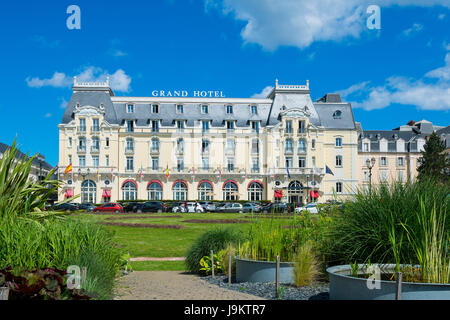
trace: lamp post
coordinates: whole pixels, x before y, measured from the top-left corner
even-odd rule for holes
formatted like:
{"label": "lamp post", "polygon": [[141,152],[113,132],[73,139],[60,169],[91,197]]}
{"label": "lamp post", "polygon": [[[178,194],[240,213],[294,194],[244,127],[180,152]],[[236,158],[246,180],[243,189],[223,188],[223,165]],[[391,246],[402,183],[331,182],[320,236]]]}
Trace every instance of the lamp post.
{"label": "lamp post", "polygon": [[366,161],[366,165],[369,170],[369,192],[371,192],[371,188],[372,172],[372,168],[374,167],[376,160],[373,156],[371,159],[367,159]]}

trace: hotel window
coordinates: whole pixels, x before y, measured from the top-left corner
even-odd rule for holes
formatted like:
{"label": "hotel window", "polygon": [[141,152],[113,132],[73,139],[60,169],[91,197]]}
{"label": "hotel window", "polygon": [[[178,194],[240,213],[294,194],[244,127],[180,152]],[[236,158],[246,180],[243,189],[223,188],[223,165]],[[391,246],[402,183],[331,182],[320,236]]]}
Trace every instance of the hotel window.
{"label": "hotel window", "polygon": [[316,146],[316,141],[317,140],[313,139],[311,141],[311,149],[313,149],[314,150]]}
{"label": "hotel window", "polygon": [[147,189],[148,195],[148,200],[162,200],[162,187],[159,183],[155,182],[151,182],[153,183],[150,183]]}
{"label": "hotel window", "polygon": [[127,107],[127,113],[134,113],[134,105],[132,104],[128,104]]}
{"label": "hotel window", "polygon": [[198,199],[202,201],[214,200],[213,199],[213,188],[211,184],[209,182],[205,181],[201,183],[198,188]]}
{"label": "hotel window", "polygon": [[300,157],[298,158],[299,162],[299,168],[303,168],[306,167],[306,158],[304,157]]}
{"label": "hotel window", "polygon": [[298,142],[298,152],[301,153],[305,153],[306,151],[306,141],[304,139],[300,139]]}
{"label": "hotel window", "polygon": [[227,121],[227,131],[230,132],[234,131],[234,121]]}
{"label": "hotel window", "polygon": [[159,121],[157,120],[153,120],[151,121],[152,127],[152,132],[159,132]]}
{"label": "hotel window", "polygon": [[180,132],[184,131],[185,125],[185,121],[183,120],[177,120],[176,122],[177,126],[177,130]]}
{"label": "hotel window", "polygon": [[107,166],[111,165],[109,163],[109,155],[106,155],[105,158],[105,165]]}
{"label": "hotel window", "polygon": [[177,147],[176,151],[179,153],[183,153],[184,151],[184,140],[182,138],[178,138],[180,139],[177,139]]}
{"label": "hotel window", "polygon": [[315,167],[316,165],[316,159],[314,155],[312,158],[312,167]]}
{"label": "hotel window", "polygon": [[92,140],[92,147],[93,151],[99,151],[100,149],[100,141],[98,137],[93,137]]}
{"label": "hotel window", "polygon": [[256,182],[254,182],[249,186],[248,191],[248,197],[249,201],[261,201],[262,199],[263,192],[263,188],[261,184]]}
{"label": "hotel window", "polygon": [[173,200],[175,200],[182,201],[187,200],[187,187],[185,183],[181,181],[179,181],[175,183],[173,187]]}
{"label": "hotel window", "polygon": [[176,108],[176,113],[179,114],[183,114],[184,110],[183,109],[183,105],[177,105]]}
{"label": "hotel window", "polygon": [[336,182],[336,193],[342,193],[342,183],[340,182]]}
{"label": "hotel window", "polygon": [[152,170],[158,170],[159,168],[159,158],[157,157],[152,157]]}
{"label": "hotel window", "polygon": [[238,189],[237,185],[233,182],[230,181],[226,183],[223,189],[223,199],[227,201],[233,201],[238,200]]}
{"label": "hotel window", "polygon": [[130,132],[134,132],[134,121],[132,120],[128,120],[126,121],[127,125],[127,130],[125,131]]}
{"label": "hotel window", "polygon": [[234,151],[235,149],[235,144],[234,139],[227,139],[226,146],[226,150],[229,151]]}
{"label": "hotel window", "polygon": [[208,114],[208,105],[202,105],[201,108],[201,113],[204,114]]}
{"label": "hotel window", "polygon": [[86,160],[85,156],[79,156],[79,167],[83,167],[82,168],[86,166]]}
{"label": "hotel window", "polygon": [[127,138],[126,141],[126,151],[134,151],[134,142],[132,138]]}
{"label": "hotel window", "polygon": [[81,151],[85,151],[86,149],[86,139],[84,137],[80,137],[79,141],[79,145],[78,150]]}
{"label": "hotel window", "polygon": [[397,165],[400,166],[404,166],[404,158],[402,157],[398,157],[397,160]]}
{"label": "hotel window", "polygon": [[252,131],[256,133],[259,133],[259,122],[255,121],[252,121]]}
{"label": "hotel window", "polygon": [[252,141],[251,152],[252,154],[256,154],[259,153],[259,143],[258,139],[253,139]]}
{"label": "hotel window", "polygon": [[69,137],[68,142],[69,147],[72,147],[72,137]]}
{"label": "hotel window", "polygon": [[287,120],[285,124],[285,133],[292,133],[292,122],[291,120]]}
{"label": "hotel window", "polygon": [[203,157],[202,160],[202,169],[204,170],[208,170],[209,168],[209,158],[205,157]]}
{"label": "hotel window", "polygon": [[339,156],[336,156],[336,167],[342,167],[343,165],[343,157],[341,155],[337,155]]}
{"label": "hotel window", "polygon": [[226,108],[226,113],[228,114],[232,114],[233,112],[233,106],[231,105],[227,105]]}
{"label": "hotel window", "polygon": [[251,108],[251,114],[256,115],[258,113],[257,110],[257,106],[256,105],[252,105]]}
{"label": "hotel window", "polygon": [[342,147],[342,138],[336,138],[335,141],[335,146],[338,147]]}
{"label": "hotel window", "polygon": [[182,158],[177,158],[177,169],[179,172],[184,170],[184,159]]}
{"label": "hotel window", "polygon": [[252,166],[251,170],[254,174],[255,173],[259,172],[259,158],[255,157],[253,157],[252,160]]}
{"label": "hotel window", "polygon": [[292,139],[286,139],[285,146],[285,153],[292,153],[293,151],[293,146]]}
{"label": "hotel window", "polygon": [[207,121],[202,121],[202,132],[205,133],[203,132],[208,132],[209,130],[209,121],[205,120]]}
{"label": "hotel window", "polygon": [[97,132],[99,131],[99,120],[98,118],[94,118],[93,120],[93,124],[92,131]]}
{"label": "hotel window", "polygon": [[301,120],[299,122],[299,126],[298,133],[305,133],[306,131],[305,125],[305,121]]}
{"label": "hotel window", "polygon": [[202,153],[206,153],[209,152],[209,141],[205,139],[203,139],[202,142]]}
{"label": "hotel window", "polygon": [[79,131],[81,132],[85,132],[86,130],[86,119],[82,118],[80,118],[79,121]]}
{"label": "hotel window", "polygon": [[122,187],[122,196],[123,200],[136,200],[137,198],[137,187],[135,183],[131,181],[127,181]]}
{"label": "hotel window", "polygon": [[152,140],[151,152],[159,152],[159,140],[155,138],[153,139]]}
{"label": "hotel window", "polygon": [[364,143],[363,146],[363,151],[365,152],[369,152],[369,143]]}
{"label": "hotel window", "polygon": [[232,158],[227,158],[227,170],[231,172],[232,171],[234,170],[234,159]]}
{"label": "hotel window", "polygon": [[155,114],[159,113],[159,105],[155,104],[153,105],[152,106],[152,113],[156,113]]}
{"label": "hotel window", "polygon": [[286,157],[286,167],[288,168],[292,168],[293,164],[293,160],[292,157]]}
{"label": "hotel window", "polygon": [[387,166],[387,158],[385,157],[380,157],[380,166]]}
{"label": "hotel window", "polygon": [[133,157],[126,157],[126,170],[129,171],[133,171],[134,169],[134,161]]}
{"label": "hotel window", "polygon": [[107,136],[106,141],[106,147],[109,147],[109,144],[110,140]]}
{"label": "hotel window", "polygon": [[92,164],[94,168],[98,168],[99,166],[99,157],[97,156],[92,156]]}

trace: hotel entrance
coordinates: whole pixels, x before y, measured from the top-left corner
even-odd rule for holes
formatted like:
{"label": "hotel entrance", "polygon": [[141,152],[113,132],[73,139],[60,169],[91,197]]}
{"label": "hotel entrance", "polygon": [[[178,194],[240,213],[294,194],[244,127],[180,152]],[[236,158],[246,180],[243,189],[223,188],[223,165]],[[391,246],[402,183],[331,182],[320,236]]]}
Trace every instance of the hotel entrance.
{"label": "hotel entrance", "polygon": [[298,204],[302,204],[303,202],[303,185],[298,181],[293,181],[289,184],[288,189],[288,202],[291,203]]}

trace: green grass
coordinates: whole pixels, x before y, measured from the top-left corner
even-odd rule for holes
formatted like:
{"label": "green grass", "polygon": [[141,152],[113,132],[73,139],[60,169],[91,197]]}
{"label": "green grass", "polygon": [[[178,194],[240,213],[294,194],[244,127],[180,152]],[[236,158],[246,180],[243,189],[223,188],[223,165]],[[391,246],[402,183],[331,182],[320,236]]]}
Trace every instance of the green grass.
{"label": "green grass", "polygon": [[131,262],[131,265],[134,271],[186,271],[186,267],[184,261],[139,261],[137,262]]}

